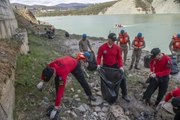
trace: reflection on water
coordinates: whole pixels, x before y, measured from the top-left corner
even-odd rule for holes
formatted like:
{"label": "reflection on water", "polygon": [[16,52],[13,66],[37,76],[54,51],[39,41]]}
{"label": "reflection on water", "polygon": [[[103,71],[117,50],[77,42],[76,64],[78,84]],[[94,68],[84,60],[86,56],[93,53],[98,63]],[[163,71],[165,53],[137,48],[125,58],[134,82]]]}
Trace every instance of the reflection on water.
{"label": "reflection on water", "polygon": [[[90,16],[70,16],[48,17],[42,17],[38,18],[39,20],[49,22],[49,23],[54,25],[55,27],[59,29],[63,29],[69,32],[70,33],[81,34],[85,33],[89,36],[103,37],[107,38],[109,31],[114,32],[118,34],[121,29],[122,29],[126,30],[129,34],[131,39],[131,41],[138,32],[142,32],[144,37],[145,37],[146,45],[147,45],[146,49],[149,50],[153,47],[160,47],[160,49],[164,52],[169,53],[169,49],[168,48],[170,40],[171,42],[172,35],[178,32],[180,32],[180,14],[162,14],[160,15],[102,15],[98,16],[94,15]],[[124,27],[117,27],[117,25],[121,25]]]}

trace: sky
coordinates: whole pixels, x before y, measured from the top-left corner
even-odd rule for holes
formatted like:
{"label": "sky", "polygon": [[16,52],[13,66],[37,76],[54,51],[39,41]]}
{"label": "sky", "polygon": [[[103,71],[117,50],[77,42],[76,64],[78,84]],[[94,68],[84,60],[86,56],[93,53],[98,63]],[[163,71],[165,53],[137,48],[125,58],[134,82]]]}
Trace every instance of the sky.
{"label": "sky", "polygon": [[62,3],[75,3],[73,2],[78,3],[99,3],[104,2],[113,1],[115,0],[10,0],[11,3],[19,3],[29,5],[44,5],[49,6],[56,5]]}

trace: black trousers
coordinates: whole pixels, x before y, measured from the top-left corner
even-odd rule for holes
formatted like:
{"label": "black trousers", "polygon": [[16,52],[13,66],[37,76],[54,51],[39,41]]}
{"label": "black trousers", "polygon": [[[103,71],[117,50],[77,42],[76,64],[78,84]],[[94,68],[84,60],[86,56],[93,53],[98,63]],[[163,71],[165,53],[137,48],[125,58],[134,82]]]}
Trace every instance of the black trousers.
{"label": "black trousers", "polygon": [[[127,91],[126,78],[123,76],[120,86],[122,91],[121,90],[122,95],[126,96],[127,95]],[[103,67],[108,67],[112,68],[119,69],[118,64],[111,65],[111,66],[104,64],[103,63]]]}
{"label": "black trousers", "polygon": [[149,80],[150,83],[143,95],[143,99],[147,100],[151,100],[150,99],[152,95],[158,87],[159,89],[158,94],[155,104],[158,105],[163,98],[167,91],[168,87],[169,80],[169,76],[164,76],[162,77],[154,78],[150,78],[150,82]]}
{"label": "black trousers", "polygon": [[81,64],[79,61],[75,69],[71,72],[75,77],[83,88],[87,96],[91,96],[92,94],[91,90],[88,83],[87,82],[84,76],[83,72],[81,68]]}
{"label": "black trousers", "polygon": [[175,114],[174,120],[180,120],[180,114]]}
{"label": "black trousers", "polygon": [[[84,76],[83,71],[82,71],[80,62],[79,61],[75,69],[71,72],[73,75],[74,77],[75,75],[75,77],[78,81],[84,90],[87,96],[91,96],[92,94],[91,90]],[[55,77],[55,81],[56,93],[57,93],[59,85],[59,80],[60,82],[59,76],[57,76]]]}

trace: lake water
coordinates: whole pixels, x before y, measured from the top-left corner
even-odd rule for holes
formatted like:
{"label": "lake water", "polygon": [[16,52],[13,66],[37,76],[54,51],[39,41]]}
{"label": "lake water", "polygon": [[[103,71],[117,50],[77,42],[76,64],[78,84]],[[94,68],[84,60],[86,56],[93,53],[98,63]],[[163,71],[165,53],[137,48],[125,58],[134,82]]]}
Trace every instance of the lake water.
{"label": "lake water", "polygon": [[[108,35],[110,31],[118,34],[119,33],[121,29],[123,29],[129,33],[131,40],[132,41],[134,37],[138,32],[142,32],[146,42],[146,50],[152,50],[150,49],[154,47],[158,47],[163,51],[161,52],[170,53],[169,48],[169,44],[173,35],[176,33],[180,33],[180,14],[157,14],[155,15],[105,15],[77,16],[68,16],[46,17],[38,17],[39,20],[47,22],[53,25],[58,29],[63,29],[67,31],[72,34],[72,33],[77,34],[81,34],[85,33],[89,36],[102,37],[107,38]],[[116,26],[121,24],[124,28],[120,28]]]}

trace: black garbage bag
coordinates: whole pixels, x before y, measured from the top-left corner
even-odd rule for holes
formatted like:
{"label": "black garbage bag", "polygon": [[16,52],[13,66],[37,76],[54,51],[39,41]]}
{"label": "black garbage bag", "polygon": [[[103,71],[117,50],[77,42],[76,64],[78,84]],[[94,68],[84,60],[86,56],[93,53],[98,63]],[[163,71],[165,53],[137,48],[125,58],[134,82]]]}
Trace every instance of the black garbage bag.
{"label": "black garbage bag", "polygon": [[90,57],[87,61],[88,63],[88,67],[86,68],[90,71],[93,71],[97,69],[97,64],[94,52],[90,52]]}
{"label": "black garbage bag", "polygon": [[65,32],[65,37],[69,37],[70,36],[68,32]]}
{"label": "black garbage bag", "polygon": [[145,56],[144,57],[144,67],[146,68],[150,68],[150,67],[149,63],[150,65],[151,55],[147,55]]}
{"label": "black garbage bag", "polygon": [[97,71],[99,72],[101,79],[101,90],[103,98],[109,103],[111,104],[115,102],[117,99],[118,98],[120,85],[123,77],[123,72],[118,69],[111,68],[105,67],[101,67],[100,70]]}
{"label": "black garbage bag", "polygon": [[172,60],[171,72],[169,73],[172,75],[177,74],[179,72],[179,68],[177,62],[177,56],[175,55],[169,55],[169,56]]}

